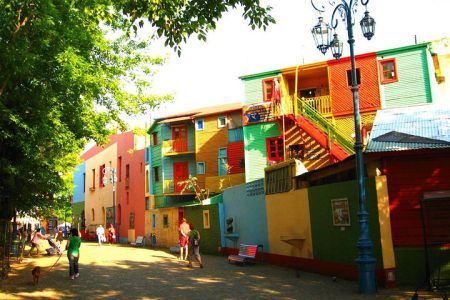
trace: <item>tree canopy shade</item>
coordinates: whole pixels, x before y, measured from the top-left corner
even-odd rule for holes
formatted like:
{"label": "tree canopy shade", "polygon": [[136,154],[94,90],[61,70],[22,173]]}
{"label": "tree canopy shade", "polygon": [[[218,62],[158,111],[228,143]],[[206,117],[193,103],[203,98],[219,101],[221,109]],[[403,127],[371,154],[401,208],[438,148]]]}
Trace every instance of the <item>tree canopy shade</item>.
{"label": "tree canopy shade", "polygon": [[[180,53],[180,44],[193,34],[205,41],[207,32],[214,29],[222,14],[231,8],[242,6],[250,26],[264,28],[275,20],[269,15],[271,7],[261,8],[259,1],[249,0],[75,0],[0,0],[0,215],[4,219],[10,218],[14,210],[25,211],[35,207],[45,209],[59,206],[58,199],[66,199],[71,192],[71,176],[81,150],[88,140],[93,139],[100,143],[105,142],[112,129],[124,129],[126,125],[121,118],[123,114],[135,114],[153,109],[162,102],[171,99],[170,95],[156,95],[151,92],[151,79],[156,69],[164,63],[164,58],[151,56],[147,48],[154,37],[166,38],[166,44]],[[137,38],[134,34],[147,23],[154,28],[154,35],[145,40]]]}

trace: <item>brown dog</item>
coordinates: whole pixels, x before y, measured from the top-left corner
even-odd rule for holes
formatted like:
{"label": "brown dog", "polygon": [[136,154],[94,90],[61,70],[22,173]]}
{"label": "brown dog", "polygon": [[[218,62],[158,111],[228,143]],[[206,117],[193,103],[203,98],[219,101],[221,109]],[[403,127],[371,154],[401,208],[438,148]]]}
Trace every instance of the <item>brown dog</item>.
{"label": "brown dog", "polygon": [[41,268],[38,266],[37,266],[33,268],[32,272],[33,280],[33,284],[36,285],[38,284],[39,279],[41,271]]}

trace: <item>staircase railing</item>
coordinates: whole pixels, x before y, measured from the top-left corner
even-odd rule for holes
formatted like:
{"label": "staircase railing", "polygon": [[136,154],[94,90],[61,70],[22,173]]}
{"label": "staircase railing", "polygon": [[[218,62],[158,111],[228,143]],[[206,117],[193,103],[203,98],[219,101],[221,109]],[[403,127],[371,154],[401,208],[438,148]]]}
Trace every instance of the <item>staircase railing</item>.
{"label": "staircase railing", "polygon": [[298,108],[297,112],[306,117],[318,127],[326,133],[328,137],[328,146],[330,146],[332,140],[335,140],[344,150],[350,154],[354,154],[353,142],[350,138],[345,138],[345,135],[329,121],[325,118],[310,105],[311,102],[309,98],[306,101],[305,98],[300,98],[296,97],[297,108]]}

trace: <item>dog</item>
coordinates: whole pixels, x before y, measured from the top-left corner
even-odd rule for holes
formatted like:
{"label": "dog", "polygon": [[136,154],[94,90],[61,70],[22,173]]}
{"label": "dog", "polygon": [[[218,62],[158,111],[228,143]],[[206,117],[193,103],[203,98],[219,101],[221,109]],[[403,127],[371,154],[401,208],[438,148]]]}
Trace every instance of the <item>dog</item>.
{"label": "dog", "polygon": [[38,266],[37,266],[33,268],[32,272],[33,280],[33,284],[36,285],[38,284],[39,279],[41,271],[41,268]]}

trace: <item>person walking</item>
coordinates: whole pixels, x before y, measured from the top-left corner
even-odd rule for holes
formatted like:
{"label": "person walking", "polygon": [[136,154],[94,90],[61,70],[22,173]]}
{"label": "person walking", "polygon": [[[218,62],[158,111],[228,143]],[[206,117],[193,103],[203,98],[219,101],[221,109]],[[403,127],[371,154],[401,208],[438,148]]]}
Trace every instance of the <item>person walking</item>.
{"label": "person walking", "polygon": [[101,223],[96,229],[96,233],[98,238],[98,243],[101,247],[103,241],[104,243],[106,240],[105,236],[105,232],[104,228]]}
{"label": "person walking", "polygon": [[188,235],[190,231],[190,227],[188,223],[187,222],[186,218],[182,218],[182,222],[179,227],[179,231],[180,235],[179,234],[180,253],[179,260],[187,260],[188,254]]}
{"label": "person walking", "polygon": [[108,229],[108,240],[109,244],[111,244],[115,243],[116,239],[115,229],[113,225],[114,224],[110,224],[110,227]]}
{"label": "person walking", "polygon": [[63,228],[59,227],[57,233],[56,232],[55,237],[56,241],[58,241],[61,246],[63,240],[64,240],[62,229]]}
{"label": "person walking", "polygon": [[45,238],[41,233],[39,229],[36,229],[31,239],[31,247],[29,251],[28,256],[31,256],[32,251],[35,247],[37,251],[37,255],[41,254],[40,253],[40,241]]}
{"label": "person walking", "polygon": [[67,242],[66,247],[69,264],[69,275],[72,280],[78,277],[79,277],[78,260],[79,262],[80,253],[79,249],[81,244],[81,238],[79,237],[78,230],[75,228],[71,228],[70,231],[70,236]]}
{"label": "person walking", "polygon": [[189,224],[190,228],[190,231],[188,235],[189,237],[189,247],[188,264],[187,266],[191,268],[193,267],[192,263],[194,259],[194,258],[199,262],[200,266],[200,268],[203,268],[203,265],[200,253],[200,235],[199,231],[195,229],[193,223]]}

